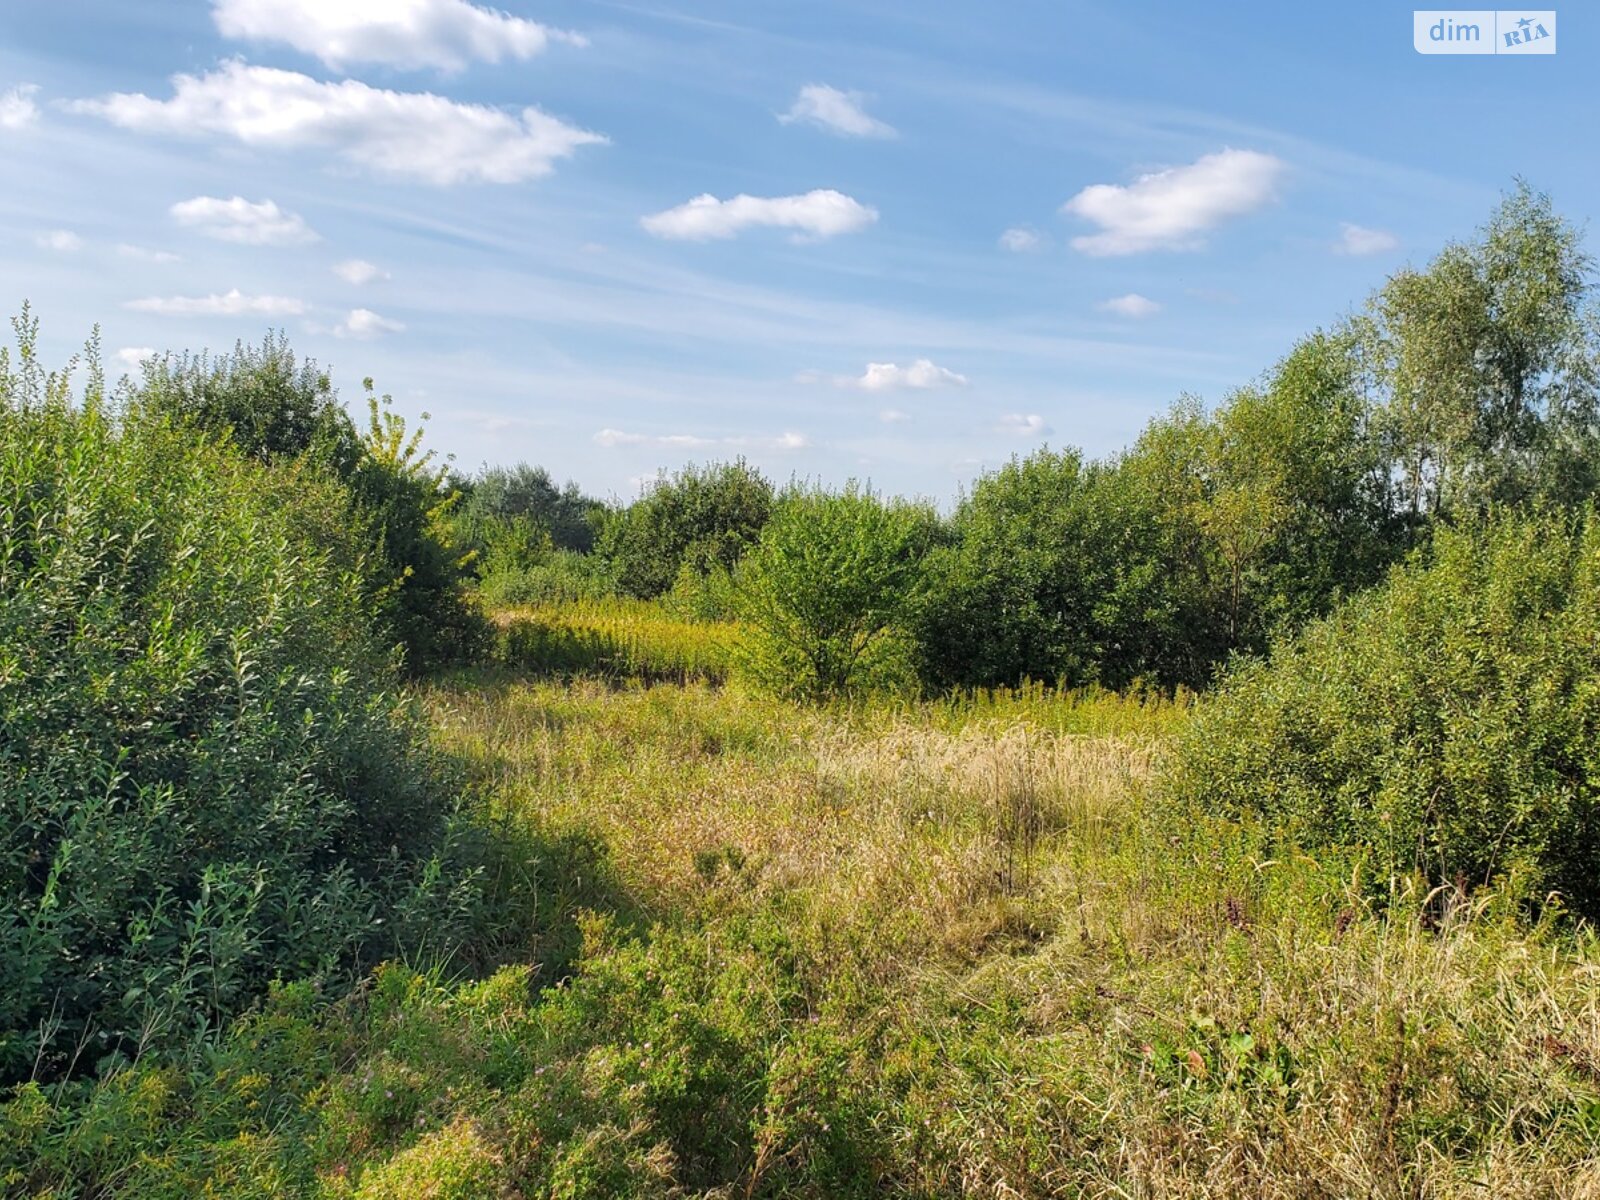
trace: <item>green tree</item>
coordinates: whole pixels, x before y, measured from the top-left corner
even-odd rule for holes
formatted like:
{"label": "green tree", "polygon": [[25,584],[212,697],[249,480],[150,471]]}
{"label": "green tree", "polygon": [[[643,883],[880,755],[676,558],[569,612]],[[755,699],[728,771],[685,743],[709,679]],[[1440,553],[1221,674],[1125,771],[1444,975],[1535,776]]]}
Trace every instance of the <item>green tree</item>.
{"label": "green tree", "polygon": [[671,589],[685,566],[702,575],[716,568],[730,569],[759,536],[773,509],[774,487],[765,477],[742,458],[730,463],[686,467],[670,477],[663,476],[639,500],[608,518],[596,551],[610,562],[619,588],[628,595],[644,598],[659,596]]}
{"label": "green tree", "polygon": [[488,630],[481,616],[466,603],[462,590],[471,555],[455,543],[447,517],[458,496],[447,485],[448,465],[437,463],[435,451],[422,449],[423,426],[408,433],[404,419],[393,411],[390,396],[377,397],[371,379],[366,380],[369,422],[349,487],[361,507],[382,564],[374,578],[374,591],[384,617],[405,648],[408,668],[417,671],[470,658],[481,649]]}
{"label": "green tree", "polygon": [[755,548],[744,559],[736,573],[735,609],[749,629],[742,650],[746,667],[759,682],[780,693],[815,699],[862,691],[877,685],[903,685],[911,681],[908,629],[918,601],[923,560],[937,532],[937,517],[929,507],[900,501],[886,501],[852,482],[839,492],[797,487],[781,497]]}
{"label": "green tree", "polygon": [[330,376],[312,360],[298,360],[282,333],[269,332],[258,347],[238,342],[231,354],[214,358],[207,354],[162,355],[145,361],[140,380],[131,384],[126,399],[131,406],[174,418],[211,434],[226,433],[247,455],[271,462],[312,454],[342,477],[353,471],[360,451],[356,430],[332,386]]}
{"label": "green tree", "polygon": [[1571,505],[1595,491],[1600,437],[1596,407],[1600,360],[1591,294],[1593,261],[1583,250],[1579,232],[1554,212],[1550,198],[1520,182],[1473,241],[1448,245],[1424,271],[1406,270],[1395,275],[1375,297],[1363,326],[1375,380],[1381,390],[1381,416],[1403,501],[1413,514],[1471,512],[1499,502],[1542,497]]}

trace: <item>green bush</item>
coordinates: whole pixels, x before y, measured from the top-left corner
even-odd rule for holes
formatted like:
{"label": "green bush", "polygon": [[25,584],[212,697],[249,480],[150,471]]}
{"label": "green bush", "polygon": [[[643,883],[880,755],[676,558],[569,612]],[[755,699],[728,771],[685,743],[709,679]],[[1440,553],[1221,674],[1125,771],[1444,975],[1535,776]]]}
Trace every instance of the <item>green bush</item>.
{"label": "green bush", "polygon": [[81,1070],[194,1035],[253,1001],[275,976],[327,975],[405,946],[425,928],[434,945],[448,944],[473,897],[471,880],[455,864],[453,799],[425,748],[424,731],[396,696],[393,658],[374,634],[359,565],[362,544],[348,494],[305,465],[270,468],[150,412],[111,413],[99,392],[97,371],[81,404],[69,398],[65,377],[43,375],[33,356],[33,327],[20,321],[21,362],[0,356],[0,805],[0,1080]]}
{"label": "green bush", "polygon": [[733,607],[748,632],[739,649],[743,670],[761,685],[784,695],[819,698],[880,689],[901,690],[916,685],[909,622],[920,601],[923,559],[937,534],[938,520],[930,508],[901,501],[887,502],[852,483],[839,493],[799,489],[782,497],[756,548],[740,564]]}
{"label": "green bush", "polygon": [[506,565],[484,573],[479,586],[479,594],[484,604],[492,608],[516,607],[603,600],[614,595],[614,586],[604,561],[595,556],[556,549],[542,560],[525,566]]}
{"label": "green bush", "polygon": [[1202,705],[1177,750],[1160,790],[1166,802],[1234,817],[1260,816],[1291,845],[1349,850],[1381,891],[1398,877],[1419,875],[1426,884],[1471,887],[1504,878],[1534,896],[1559,889],[1570,908],[1600,916],[1600,638],[1600,522],[1591,511],[1497,516],[1479,527],[1440,530],[1430,552],[1395,570],[1386,583],[1350,603],[1262,661],[1238,667],[1215,698]]}
{"label": "green bush", "polygon": [[644,600],[660,596],[673,587],[685,566],[703,575],[717,567],[730,570],[748,548],[754,544],[772,512],[773,484],[741,458],[734,462],[686,468],[669,477],[661,476],[644,496],[625,509],[611,514],[602,531],[596,551],[610,563],[621,593]]}

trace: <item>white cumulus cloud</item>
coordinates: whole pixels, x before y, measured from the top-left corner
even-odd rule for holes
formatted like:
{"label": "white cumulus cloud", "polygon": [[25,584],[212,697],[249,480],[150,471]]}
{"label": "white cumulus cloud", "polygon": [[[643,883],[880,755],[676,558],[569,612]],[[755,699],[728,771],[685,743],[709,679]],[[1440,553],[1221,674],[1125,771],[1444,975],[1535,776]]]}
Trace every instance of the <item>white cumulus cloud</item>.
{"label": "white cumulus cloud", "polygon": [[1043,248],[1045,241],[1039,233],[1026,227],[1013,227],[1007,229],[1000,235],[999,244],[1002,248],[1014,253],[1024,253],[1036,251]]}
{"label": "white cumulus cloud", "polygon": [[125,347],[118,350],[115,356],[118,362],[129,370],[135,370],[146,361],[157,356],[158,351],[148,347]]}
{"label": "white cumulus cloud", "polygon": [[945,387],[960,387],[969,384],[967,377],[937,365],[928,359],[919,359],[904,367],[891,363],[869,363],[863,375],[852,381],[854,385],[868,391],[881,391],[905,389],[924,390]]}
{"label": "white cumulus cloud", "polygon": [[354,63],[379,63],[394,67],[460,69],[472,61],[500,62],[504,59],[529,59],[555,40],[584,46],[582,36],[550,28],[533,21],[458,0],[213,0],[213,15],[218,31],[225,37],[262,42],[283,42],[339,71]]}
{"label": "white cumulus cloud", "polygon": [[1096,307],[1103,311],[1130,318],[1144,318],[1161,311],[1162,305],[1138,293],[1130,293],[1112,298],[1099,302]]}
{"label": "white cumulus cloud", "polygon": [[1083,189],[1064,204],[1063,211],[1099,226],[1099,232],[1073,238],[1072,247],[1094,256],[1117,256],[1156,250],[1191,250],[1203,246],[1206,233],[1224,220],[1250,213],[1272,200],[1286,165],[1274,156],[1254,151],[1227,149],[1204,156],[1191,164],[1143,175],[1130,185],[1098,184]]}
{"label": "white cumulus cloud", "polygon": [[359,259],[349,259],[334,265],[332,269],[336,275],[348,283],[359,286],[390,279],[390,274],[373,263]]}
{"label": "white cumulus cloud", "polygon": [[273,200],[251,202],[239,196],[223,199],[218,197],[202,196],[171,205],[170,214],[177,223],[214,239],[248,245],[282,245],[301,244],[318,240],[317,236],[300,215],[282,210]]}
{"label": "white cumulus cloud", "polygon": [[1052,431],[1042,416],[1035,414],[1026,414],[1015,413],[1004,415],[996,425],[997,432],[1016,438],[1030,439],[1048,436]]}
{"label": "white cumulus cloud", "polygon": [[344,320],[332,330],[335,336],[363,340],[375,338],[387,333],[400,333],[406,328],[402,323],[384,317],[368,309],[358,308],[350,311]]}
{"label": "white cumulus cloud", "polygon": [[832,189],[819,189],[800,195],[765,198],[741,194],[724,201],[706,193],[674,208],[641,219],[642,226],[655,236],[678,240],[704,240],[729,238],[753,226],[795,229],[797,238],[821,239],[865,229],[879,218],[876,210]]}
{"label": "white cumulus cloud", "polygon": [[84,247],[83,238],[71,231],[58,229],[40,233],[35,236],[35,243],[42,248],[60,252],[74,252]]}
{"label": "white cumulus cloud", "polygon": [[790,109],[778,117],[784,123],[804,122],[844,136],[872,138],[890,138],[896,136],[896,130],[886,123],[867,114],[863,106],[866,98],[862,93],[842,90],[823,84],[810,84],[802,87]]}
{"label": "white cumulus cloud", "polygon": [[584,145],[606,142],[604,136],[574,127],[531,106],[516,114],[485,105],[460,103],[434,94],[392,91],[349,80],[329,84],[292,71],[252,66],[234,60],[203,76],[176,74],[170,99],[156,99],[141,93],[119,93],[69,104],[70,111],[95,116],[130,131],[191,137],[210,136],[229,138],[250,147],[279,151],[324,150],[361,167],[441,185],[469,182],[515,183],[549,174],[555,163]]}
{"label": "white cumulus cloud", "polygon": [[178,296],[170,297],[150,297],[127,302],[124,306],[134,311],[170,316],[230,316],[241,315],[286,316],[301,315],[305,310],[305,304],[298,299],[269,295],[246,295],[236,288],[226,293],[197,297]]}
{"label": "white cumulus cloud", "polygon": [[1399,239],[1390,232],[1365,227],[1344,221],[1341,225],[1341,236],[1334,248],[1336,253],[1354,256],[1365,256],[1391,252],[1400,246]]}
{"label": "white cumulus cloud", "polygon": [[15,131],[28,127],[37,121],[39,113],[37,105],[33,98],[39,90],[38,85],[23,82],[0,93],[0,129]]}

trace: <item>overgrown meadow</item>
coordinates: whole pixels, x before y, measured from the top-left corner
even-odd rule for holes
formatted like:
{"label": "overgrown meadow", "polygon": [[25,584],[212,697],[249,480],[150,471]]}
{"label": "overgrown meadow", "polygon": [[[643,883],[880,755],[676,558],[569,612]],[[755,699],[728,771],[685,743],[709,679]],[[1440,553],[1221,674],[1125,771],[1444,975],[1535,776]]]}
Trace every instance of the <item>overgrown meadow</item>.
{"label": "overgrown meadow", "polygon": [[452,472],[369,386],[359,421],[279,337],[220,356],[166,356],[112,385],[91,343],[82,362],[50,372],[26,310],[0,372],[0,1185],[14,1196],[99,1197],[1600,1196],[1600,641],[1600,353],[1591,260],[1545,197],[1519,185],[1476,238],[1395,277],[1359,311],[1288,349],[1281,363],[1211,408],[1185,398],[1113,459],[1044,449],[980,479],[952,511],[850,485],[774,484],[744,461],[685,468],[629,504],[603,503],[531,466]]}

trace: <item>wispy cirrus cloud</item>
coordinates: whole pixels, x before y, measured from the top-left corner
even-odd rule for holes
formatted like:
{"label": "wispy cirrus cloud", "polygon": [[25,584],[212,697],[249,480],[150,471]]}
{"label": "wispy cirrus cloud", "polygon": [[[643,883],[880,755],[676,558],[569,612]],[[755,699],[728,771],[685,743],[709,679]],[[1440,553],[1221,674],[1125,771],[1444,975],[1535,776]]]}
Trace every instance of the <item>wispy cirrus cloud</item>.
{"label": "wispy cirrus cloud", "polygon": [[246,245],[277,246],[309,243],[320,239],[299,214],[285,211],[270,199],[253,203],[237,195],[227,199],[203,196],[173,204],[169,211],[176,223],[213,239]]}
{"label": "wispy cirrus cloud", "polygon": [[791,431],[772,436],[737,436],[709,437],[687,434],[645,434],[607,428],[595,433],[593,441],[603,447],[644,446],[675,449],[700,449],[716,447],[783,451],[804,449],[812,444],[806,435]]}
{"label": "wispy cirrus cloud", "polygon": [[1119,256],[1158,250],[1194,250],[1203,246],[1207,232],[1226,220],[1253,212],[1273,199],[1287,165],[1273,155],[1247,150],[1228,149],[1201,157],[1193,163],[1143,175],[1130,185],[1099,184],[1086,187],[1066,202],[1062,211],[1099,226],[1099,232],[1072,238],[1072,247],[1092,256]]}
{"label": "wispy cirrus cloud", "polygon": [[122,242],[116,248],[118,256],[135,261],[153,264],[169,264],[181,261],[181,256],[172,252]]}
{"label": "wispy cirrus cloud", "polygon": [[655,236],[676,240],[706,240],[730,238],[750,228],[764,227],[792,229],[799,240],[823,239],[862,230],[878,220],[878,211],[832,189],[820,189],[799,195],[766,198],[741,194],[724,201],[706,193],[674,208],[641,219],[642,228]]}
{"label": "wispy cirrus cloud", "polygon": [[226,38],[287,44],[338,71],[356,63],[376,63],[394,67],[457,70],[474,61],[525,60],[538,54],[554,41],[579,46],[587,44],[582,36],[461,0],[378,0],[213,0],[213,17],[218,31]]}
{"label": "wispy cirrus cloud", "polygon": [[859,92],[841,90],[825,84],[809,84],[802,87],[789,110],[778,117],[780,122],[809,124],[843,136],[863,138],[894,138],[898,132],[890,125],[869,115],[863,107],[867,97]]}
{"label": "wispy cirrus cloud", "polygon": [[229,316],[248,315],[271,316],[296,316],[305,313],[305,304],[299,299],[270,295],[248,295],[235,288],[226,293],[197,296],[149,297],[126,302],[124,307],[134,311],[166,316]]}
{"label": "wispy cirrus cloud", "polygon": [[234,60],[207,75],[176,74],[171,98],[159,99],[140,93],[119,93],[69,103],[68,111],[100,118],[132,132],[188,137],[222,137],[253,148],[282,151],[321,150],[361,167],[443,186],[468,182],[515,183],[541,177],[582,146],[605,143],[607,139],[528,106],[517,115],[491,106],[457,102],[431,93],[388,91],[352,79],[330,84],[292,71],[252,66]]}

